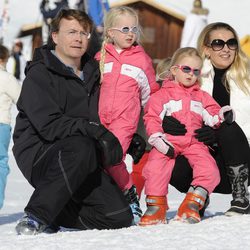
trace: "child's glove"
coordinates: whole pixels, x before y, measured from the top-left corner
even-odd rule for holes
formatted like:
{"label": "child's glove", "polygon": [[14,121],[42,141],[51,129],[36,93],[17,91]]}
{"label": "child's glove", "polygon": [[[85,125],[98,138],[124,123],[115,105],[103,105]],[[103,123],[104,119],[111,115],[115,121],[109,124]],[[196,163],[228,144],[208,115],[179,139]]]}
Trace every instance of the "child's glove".
{"label": "child's glove", "polygon": [[219,114],[220,118],[228,124],[232,124],[235,120],[235,113],[234,111],[230,106],[226,105],[227,106],[223,106],[220,111]]}
{"label": "child's glove", "polygon": [[133,159],[134,164],[140,163],[139,162],[145,152],[146,147],[146,143],[144,139],[139,134],[135,133],[133,136],[132,140],[128,149],[127,153],[130,154]]}
{"label": "child's glove", "polygon": [[154,146],[158,151],[166,155],[171,158],[175,157],[174,156],[174,149],[173,145],[169,142],[167,140],[165,135],[160,132],[153,134],[149,137],[148,141],[150,145]]}

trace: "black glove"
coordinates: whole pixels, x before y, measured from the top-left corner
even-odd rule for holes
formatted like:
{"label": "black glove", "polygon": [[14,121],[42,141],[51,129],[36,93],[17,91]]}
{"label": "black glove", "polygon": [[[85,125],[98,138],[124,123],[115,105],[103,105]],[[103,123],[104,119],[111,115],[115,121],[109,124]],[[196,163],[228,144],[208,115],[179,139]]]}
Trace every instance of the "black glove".
{"label": "black glove", "polygon": [[123,151],[119,141],[113,134],[102,125],[94,122],[89,122],[86,126],[85,128],[88,135],[96,140],[97,140],[98,145],[97,143],[99,149],[100,149],[102,156],[102,161],[103,167],[107,167],[110,166],[115,165],[121,162],[123,157]]}
{"label": "black glove", "polygon": [[199,142],[203,142],[206,145],[211,146],[215,143],[217,142],[217,131],[214,129],[208,126],[203,126],[203,127],[194,131],[196,133],[195,138],[198,139]]}
{"label": "black glove", "polygon": [[185,135],[187,131],[185,125],[181,123],[180,122],[180,121],[175,118],[171,116],[164,116],[163,123],[162,122],[162,127],[165,133],[172,135],[178,136],[179,135]]}
{"label": "black glove", "polygon": [[174,148],[170,145],[169,144],[169,149],[167,153],[165,154],[172,159],[173,158],[174,158],[175,153]]}
{"label": "black glove", "polygon": [[232,124],[234,121],[234,114],[232,110],[228,110],[230,111],[227,111],[223,113],[224,117],[224,121],[228,124]]}
{"label": "black glove", "polygon": [[130,154],[133,159],[134,164],[140,163],[139,162],[145,152],[146,147],[146,143],[142,136],[138,135],[140,134],[135,133],[133,136],[132,140],[128,149],[127,153]]}

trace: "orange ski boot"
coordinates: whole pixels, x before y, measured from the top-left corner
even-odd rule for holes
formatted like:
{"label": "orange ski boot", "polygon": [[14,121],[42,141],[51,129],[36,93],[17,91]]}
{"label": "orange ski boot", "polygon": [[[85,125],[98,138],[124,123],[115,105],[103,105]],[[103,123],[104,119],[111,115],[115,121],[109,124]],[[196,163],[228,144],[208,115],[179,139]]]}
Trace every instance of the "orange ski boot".
{"label": "orange ski boot", "polygon": [[175,220],[178,220],[192,224],[197,223],[201,221],[201,218],[199,212],[203,207],[205,203],[206,198],[208,194],[208,193],[205,189],[199,186],[194,188],[192,187],[190,188],[185,198],[178,209],[177,214]]}
{"label": "orange ski boot", "polygon": [[150,195],[146,197],[147,209],[143,216],[141,218],[139,224],[140,226],[144,226],[160,224],[165,224],[166,222],[166,212],[168,208],[166,196],[150,196]]}

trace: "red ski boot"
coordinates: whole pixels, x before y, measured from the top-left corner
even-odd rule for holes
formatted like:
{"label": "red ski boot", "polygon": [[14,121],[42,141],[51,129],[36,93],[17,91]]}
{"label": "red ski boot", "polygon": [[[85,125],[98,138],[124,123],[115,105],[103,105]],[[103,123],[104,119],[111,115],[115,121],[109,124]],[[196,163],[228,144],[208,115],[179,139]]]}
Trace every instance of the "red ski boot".
{"label": "red ski boot", "polygon": [[177,212],[177,215],[175,219],[178,220],[189,223],[191,224],[200,222],[201,218],[199,212],[203,207],[208,193],[204,188],[200,187],[194,187],[196,188],[191,187],[185,198],[181,204]]}
{"label": "red ski boot", "polygon": [[142,216],[140,221],[139,224],[141,226],[153,225],[160,224],[165,224],[166,222],[166,212],[168,208],[166,196],[147,196],[146,201],[147,205],[147,209],[143,216]]}

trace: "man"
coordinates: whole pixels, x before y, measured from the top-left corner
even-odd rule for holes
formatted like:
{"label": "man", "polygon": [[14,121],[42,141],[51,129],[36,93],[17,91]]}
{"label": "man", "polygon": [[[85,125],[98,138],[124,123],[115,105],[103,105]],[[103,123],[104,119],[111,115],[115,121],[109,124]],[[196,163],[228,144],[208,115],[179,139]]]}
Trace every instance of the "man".
{"label": "man", "polygon": [[13,152],[19,167],[25,177],[35,189],[25,209],[25,214],[16,227],[17,234],[37,234],[43,232],[56,232],[59,226],[80,229],[112,229],[131,226],[132,215],[128,204],[123,194],[110,178],[104,172],[100,166],[107,166],[119,163],[122,158],[122,150],[117,138],[100,124],[97,109],[98,105],[99,83],[100,77],[97,62],[85,54],[93,25],[88,15],[78,10],[60,10],[60,13],[52,20],[49,46],[43,46],[35,51],[33,60],[27,67],[27,73],[17,105],[19,112],[17,119],[13,138],[14,142]]}
{"label": "man", "polygon": [[12,50],[12,54],[7,63],[6,67],[8,72],[14,75],[16,79],[20,81],[22,83],[23,79],[24,81],[25,75],[24,70],[27,62],[22,52],[23,50],[23,44],[21,40],[20,39],[16,39],[14,42],[14,44]]}

